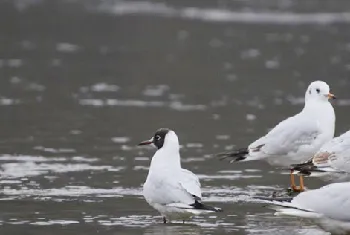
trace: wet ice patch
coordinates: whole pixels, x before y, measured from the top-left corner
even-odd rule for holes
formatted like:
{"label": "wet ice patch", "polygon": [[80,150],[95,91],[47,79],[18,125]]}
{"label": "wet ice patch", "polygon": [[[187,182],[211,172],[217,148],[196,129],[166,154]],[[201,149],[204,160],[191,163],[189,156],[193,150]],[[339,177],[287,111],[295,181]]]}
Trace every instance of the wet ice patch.
{"label": "wet ice patch", "polygon": [[129,196],[141,196],[141,188],[127,188],[117,187],[109,189],[96,188],[92,188],[87,186],[67,186],[62,188],[46,189],[31,189],[24,187],[19,189],[5,188],[2,190],[3,195],[10,196],[17,196],[22,198],[25,197],[34,197],[39,200],[40,199],[64,198],[75,198],[79,197],[100,198],[118,197]]}
{"label": "wet ice patch", "polygon": [[234,202],[257,203],[266,203],[266,201],[254,198],[257,196],[267,196],[265,197],[272,196],[273,192],[285,190],[279,187],[252,185],[245,187],[241,187],[229,185],[223,185],[219,187],[210,186],[212,187],[202,187],[202,192],[204,196],[203,200],[213,202]]}
{"label": "wet ice patch", "polygon": [[189,148],[202,148],[203,146],[203,144],[201,143],[190,143],[186,144],[186,147]]}
{"label": "wet ice patch", "polygon": [[244,59],[252,59],[257,57],[261,54],[259,50],[258,49],[254,49],[252,48],[241,52],[241,58]]}
{"label": "wet ice patch", "polygon": [[257,117],[253,114],[246,114],[246,120],[250,121],[254,121],[256,118]]}
{"label": "wet ice patch", "polygon": [[112,140],[114,143],[122,144],[126,143],[130,141],[130,138],[128,137],[113,137]]}
{"label": "wet ice patch", "polygon": [[305,101],[305,98],[303,97],[299,97],[291,96],[291,95],[287,97],[287,100],[293,105],[303,105]]}
{"label": "wet ice patch", "polygon": [[84,86],[79,89],[81,93],[86,93],[90,91],[95,92],[115,92],[121,89],[120,88],[120,87],[116,85],[112,84],[104,83],[97,83],[90,86]]}
{"label": "wet ice patch", "polygon": [[42,226],[59,225],[66,225],[75,224],[79,224],[79,221],[71,220],[49,220],[47,221],[38,221],[30,223],[32,225]]}
{"label": "wet ice patch", "polygon": [[107,165],[92,165],[89,163],[94,163],[99,160],[96,158],[88,158],[80,156],[68,157],[54,157],[32,156],[21,155],[17,156],[11,155],[0,155],[0,162],[2,162],[0,170],[0,179],[13,179],[26,177],[30,177],[42,175],[49,175],[55,173],[79,172],[84,171],[119,171],[125,168],[121,166],[119,167],[114,167]]}
{"label": "wet ice patch", "polygon": [[214,137],[218,140],[226,140],[230,139],[230,135],[217,135]]}
{"label": "wet ice patch", "polygon": [[[201,227],[208,227],[204,225],[209,224],[212,226],[208,226],[213,228],[213,224],[215,227],[216,221],[214,220],[209,222],[209,221],[202,218],[195,217],[190,221],[184,224],[180,221],[173,221],[172,225],[170,226],[164,226],[158,223],[162,220],[161,219],[160,217],[154,217],[155,222],[154,222],[144,230],[144,235],[152,235],[171,234],[176,235],[174,234],[189,235],[194,235],[207,234],[207,233],[203,233]],[[219,224],[220,223],[222,221],[218,221]],[[213,233],[209,233],[208,234],[212,234]]]}
{"label": "wet ice patch", "polygon": [[61,148],[57,148],[59,149],[52,148],[41,146],[37,146],[32,149],[39,150],[44,152],[57,153],[73,153],[77,151],[75,149]]}
{"label": "wet ice patch", "polygon": [[95,84],[91,86],[91,90],[95,92],[115,92],[119,90],[120,89],[119,86],[105,83],[99,83]]}
{"label": "wet ice patch", "polygon": [[149,169],[149,167],[143,166],[135,166],[133,169],[137,171],[137,170],[141,170],[148,171]]}
{"label": "wet ice patch", "polygon": [[134,160],[137,161],[148,161],[151,159],[148,157],[135,157]]}
{"label": "wet ice patch", "polygon": [[313,235],[322,235],[329,234],[319,229],[317,226],[310,224],[308,220],[299,220],[301,219],[296,217],[294,218],[289,216],[287,220],[282,217],[274,216],[272,211],[267,213],[247,214],[245,219],[246,223],[246,231],[250,234],[254,234],[261,235],[265,234],[278,235],[301,234],[306,235],[306,234]]}
{"label": "wet ice patch", "polygon": [[164,95],[165,92],[169,90],[169,86],[167,85],[157,85],[153,86],[147,86],[143,92],[144,95],[147,96],[153,96],[155,97]]}
{"label": "wet ice patch", "polygon": [[[16,155],[2,154],[4,155],[0,155],[0,161],[18,161],[37,162],[54,162],[71,161],[69,160],[84,162],[91,162],[99,160],[96,158],[88,158],[79,156],[71,157],[46,157],[40,156],[20,155]],[[38,145],[39,149],[41,149],[40,145],[39,147]]]}
{"label": "wet ice patch", "polygon": [[56,46],[56,50],[63,53],[73,53],[77,51],[78,49],[79,51],[79,47],[80,46],[69,43],[64,42],[62,43],[57,43]]}
{"label": "wet ice patch", "polygon": [[113,2],[103,1],[97,9],[97,11],[110,13],[121,16],[128,15],[151,15],[160,17],[175,18],[180,18],[190,20],[197,20],[211,22],[236,22],[250,24],[268,24],[287,25],[320,24],[345,23],[350,23],[350,14],[345,12],[320,12],[306,13],[284,12],[262,12],[240,11],[232,11],[227,9],[211,8],[185,7],[175,7],[165,3],[142,1],[115,1]]}
{"label": "wet ice patch", "polygon": [[0,184],[2,185],[9,184],[20,184],[23,182],[20,180],[0,180]]}
{"label": "wet ice patch", "polygon": [[170,103],[169,107],[172,109],[179,111],[183,111],[198,110],[206,110],[207,106],[206,105],[198,104],[183,104],[182,102],[178,101],[174,101]]}
{"label": "wet ice patch", "polygon": [[199,111],[206,110],[207,106],[206,105],[198,104],[185,104],[179,101],[163,102],[165,101],[148,101],[132,99],[99,99],[88,98],[84,99],[79,99],[79,104],[85,106],[93,106],[97,107],[110,106],[115,106],[138,107],[142,108],[155,107],[168,107],[171,109],[179,111],[193,111],[197,110]]}
{"label": "wet ice patch", "polygon": [[117,218],[113,218],[106,220],[98,220],[97,222],[102,225],[107,226],[118,226],[116,225],[127,227],[136,227],[140,228],[144,227],[148,227],[149,225],[157,222],[153,216],[147,215],[131,215],[127,216],[122,216]]}
{"label": "wet ice patch", "polygon": [[20,11],[22,11],[33,5],[35,5],[39,4],[43,2],[43,0],[17,0],[12,2],[14,2],[14,4],[15,8]]}
{"label": "wet ice patch", "polygon": [[187,163],[188,162],[201,162],[206,161],[206,157],[188,157],[187,158],[183,158],[182,157],[181,162]]}
{"label": "wet ice patch", "polygon": [[68,163],[64,164],[62,163],[47,163],[25,162],[17,162],[15,163],[3,163],[1,167],[0,174],[0,178],[14,178],[29,177],[48,174],[53,173],[65,173],[69,172],[90,171],[96,171],[109,170],[118,171],[124,168],[122,167],[114,168],[111,166],[95,166],[87,164],[78,164]]}
{"label": "wet ice patch", "polygon": [[47,88],[45,86],[37,83],[29,83],[26,87],[25,89],[31,91],[40,91],[38,92],[43,91]]}
{"label": "wet ice patch", "polygon": [[336,102],[337,105],[340,106],[350,106],[350,99],[338,99]]}
{"label": "wet ice patch", "polygon": [[243,174],[245,175],[239,174],[229,174],[213,175],[197,174],[197,176],[201,179],[206,181],[210,181],[219,179],[234,180],[243,179],[256,178],[260,178],[263,176],[259,175],[253,175]]}
{"label": "wet ice patch", "polygon": [[164,102],[160,101],[148,101],[138,100],[134,100],[128,99],[130,100],[110,99],[80,99],[79,101],[80,105],[89,106],[128,106],[133,107],[131,106],[138,107],[160,107],[164,106]]}
{"label": "wet ice patch", "polygon": [[21,103],[20,100],[16,99],[7,98],[3,97],[0,97],[0,105],[3,106],[17,105]]}
{"label": "wet ice patch", "polygon": [[22,66],[23,65],[23,61],[20,59],[8,59],[6,65],[7,63],[8,68],[9,67],[17,68]]}

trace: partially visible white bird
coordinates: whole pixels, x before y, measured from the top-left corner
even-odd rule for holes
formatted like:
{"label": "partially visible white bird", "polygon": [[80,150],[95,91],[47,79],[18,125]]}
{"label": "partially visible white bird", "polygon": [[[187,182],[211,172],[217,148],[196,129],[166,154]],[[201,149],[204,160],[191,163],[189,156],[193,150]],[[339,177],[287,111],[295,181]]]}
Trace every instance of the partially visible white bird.
{"label": "partially visible white bird", "polygon": [[[274,128],[264,136],[254,142],[247,147],[230,152],[221,153],[217,155],[222,158],[232,158],[231,162],[257,160],[264,160],[272,165],[288,167],[292,164],[296,164],[310,159],[323,145],[334,137],[335,121],[335,115],[334,110],[328,99],[333,99],[336,97],[330,91],[328,84],[322,81],[315,81],[310,84],[305,94],[305,106],[301,112],[281,122]],[[295,186],[293,173],[291,176],[291,186],[294,191],[303,191],[304,187],[303,185],[302,176],[300,176],[300,187]]]}
{"label": "partially visible white bird", "polygon": [[223,211],[219,208],[204,205],[201,201],[201,186],[198,177],[190,171],[181,168],[181,164],[179,150],[179,143],[178,138],[174,131],[166,128],[162,128],[157,130],[153,137],[149,140],[141,142],[139,145],[145,145],[154,144],[158,149],[152,159],[148,175],[146,181],[143,186],[143,195],[147,202],[163,216],[163,222],[165,223],[169,220],[181,220],[185,221],[194,215],[211,212],[216,212]]}
{"label": "partially visible white bird", "polygon": [[345,183],[334,183],[315,190],[311,190],[301,193],[292,199],[291,202],[284,202],[272,201],[273,207],[271,207],[277,211],[274,215],[284,215],[305,218],[313,220],[313,221],[326,231],[332,234],[343,235],[350,234],[350,181]]}
{"label": "partially visible white bird", "polygon": [[319,177],[325,181],[342,182],[350,180],[350,130],[326,143],[310,160],[304,163],[293,165],[292,168],[295,174],[311,176],[312,177]]}

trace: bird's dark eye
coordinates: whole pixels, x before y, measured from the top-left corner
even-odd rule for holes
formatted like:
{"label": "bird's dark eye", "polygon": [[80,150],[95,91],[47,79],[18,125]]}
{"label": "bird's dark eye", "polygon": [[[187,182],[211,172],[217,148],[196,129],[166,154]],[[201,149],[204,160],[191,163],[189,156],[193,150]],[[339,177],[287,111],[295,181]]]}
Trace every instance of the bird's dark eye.
{"label": "bird's dark eye", "polygon": [[317,93],[320,93],[320,89],[318,88],[316,89]]}
{"label": "bird's dark eye", "polygon": [[161,136],[157,135],[155,137],[156,140],[160,140],[161,138]]}

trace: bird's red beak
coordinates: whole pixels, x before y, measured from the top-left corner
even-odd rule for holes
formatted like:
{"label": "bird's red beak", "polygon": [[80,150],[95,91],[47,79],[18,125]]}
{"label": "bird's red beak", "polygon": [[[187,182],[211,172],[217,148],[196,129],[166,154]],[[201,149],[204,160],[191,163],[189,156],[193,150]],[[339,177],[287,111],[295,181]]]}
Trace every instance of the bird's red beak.
{"label": "bird's red beak", "polygon": [[151,139],[144,141],[143,141],[137,145],[140,145],[138,146],[153,144],[154,140],[153,142],[153,136]]}

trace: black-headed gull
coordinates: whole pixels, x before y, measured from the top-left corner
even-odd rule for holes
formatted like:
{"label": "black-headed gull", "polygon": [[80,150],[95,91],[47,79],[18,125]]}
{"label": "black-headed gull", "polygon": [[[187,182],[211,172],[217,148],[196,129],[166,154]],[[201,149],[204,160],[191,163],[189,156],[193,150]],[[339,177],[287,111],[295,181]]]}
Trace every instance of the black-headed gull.
{"label": "black-headed gull", "polygon": [[305,218],[313,220],[313,221],[326,231],[332,234],[343,235],[350,234],[350,182],[343,183],[336,183],[330,184],[319,189],[311,190],[301,193],[295,197],[289,202],[285,202],[273,201],[273,197],[271,203],[276,206],[271,207],[277,211],[274,215],[284,215]]}
{"label": "black-headed gull", "polygon": [[308,161],[304,163],[293,165],[292,168],[295,174],[306,175],[312,177],[319,177],[325,181],[342,182],[350,180],[350,131],[347,132],[335,138],[323,145],[319,151]]}
{"label": "black-headed gull", "polygon": [[141,142],[139,145],[145,145],[154,144],[158,149],[153,156],[146,181],[143,186],[143,195],[147,202],[163,216],[163,222],[165,223],[169,220],[181,220],[185,221],[194,215],[211,212],[218,212],[222,210],[219,208],[208,206],[201,202],[201,186],[198,177],[190,171],[182,168],[181,167],[178,138],[174,131],[166,128],[162,128],[157,130],[153,137],[149,140]]}
{"label": "black-headed gull", "polygon": [[[232,158],[231,162],[257,160],[265,160],[272,165],[288,167],[286,166],[306,161],[312,157],[323,145],[334,137],[335,121],[335,115],[334,110],[328,99],[333,99],[336,97],[330,91],[328,84],[322,81],[315,81],[310,84],[305,93],[305,104],[303,110],[299,113],[281,122],[274,128],[264,136],[254,142],[247,147],[233,151],[217,154],[222,158]],[[303,191],[304,188],[302,176],[300,176],[300,187],[296,186],[294,180],[294,176],[291,172],[291,186],[294,191]]]}

